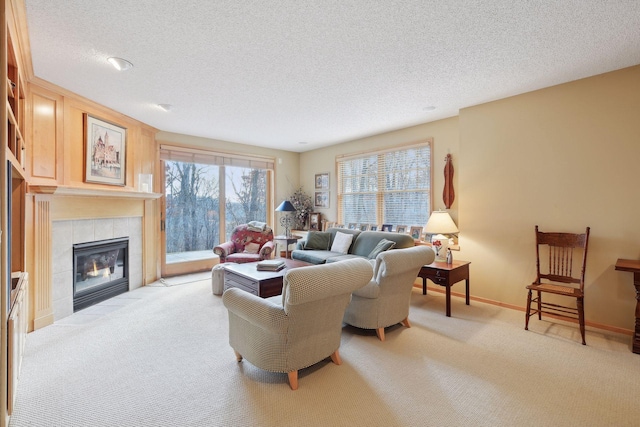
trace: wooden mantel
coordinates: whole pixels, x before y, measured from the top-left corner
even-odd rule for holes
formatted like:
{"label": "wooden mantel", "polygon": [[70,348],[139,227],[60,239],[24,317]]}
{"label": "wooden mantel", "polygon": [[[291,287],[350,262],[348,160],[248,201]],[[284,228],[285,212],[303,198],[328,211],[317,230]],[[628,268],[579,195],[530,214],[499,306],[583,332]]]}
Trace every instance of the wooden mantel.
{"label": "wooden mantel", "polygon": [[162,193],[154,193],[134,191],[115,190],[99,188],[86,187],[59,186],[53,185],[29,185],[28,189],[28,193],[35,194],[46,194],[60,196],[91,197],[129,198],[138,199],[158,199],[162,197]]}

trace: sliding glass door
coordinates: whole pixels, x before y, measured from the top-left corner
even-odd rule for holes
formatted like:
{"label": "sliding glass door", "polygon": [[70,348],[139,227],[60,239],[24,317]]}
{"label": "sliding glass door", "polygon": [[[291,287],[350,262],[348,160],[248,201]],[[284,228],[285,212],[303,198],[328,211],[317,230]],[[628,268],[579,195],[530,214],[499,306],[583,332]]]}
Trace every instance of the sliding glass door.
{"label": "sliding glass door", "polygon": [[221,242],[226,241],[237,225],[254,221],[269,222],[271,218],[266,207],[271,206],[269,194],[271,171],[267,169],[199,163],[184,161],[164,160],[165,193],[163,211],[163,255],[162,276],[169,276],[210,269],[214,262],[213,248]]}

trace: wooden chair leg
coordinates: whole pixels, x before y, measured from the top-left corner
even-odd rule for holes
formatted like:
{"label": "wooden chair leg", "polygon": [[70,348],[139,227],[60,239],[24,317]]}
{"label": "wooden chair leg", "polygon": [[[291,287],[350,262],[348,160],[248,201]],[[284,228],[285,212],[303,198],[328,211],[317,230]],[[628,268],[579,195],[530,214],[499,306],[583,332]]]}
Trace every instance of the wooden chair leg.
{"label": "wooden chair leg", "polygon": [[384,328],[377,328],[376,331],[376,333],[381,342],[385,340],[385,337]]}
{"label": "wooden chair leg", "polygon": [[297,390],[298,388],[298,372],[297,370],[288,373],[288,378],[291,390]]}
{"label": "wooden chair leg", "polygon": [[406,318],[405,319],[401,321],[401,324],[408,328],[411,328],[411,325],[409,321],[408,317]]}
{"label": "wooden chair leg", "polygon": [[530,311],[532,295],[532,290],[530,289],[529,288],[528,293],[527,302],[525,318],[525,330],[528,330],[528,326],[530,315]]}
{"label": "wooden chair leg", "polygon": [[330,356],[333,363],[337,365],[341,365],[342,364],[338,349],[335,352],[330,355],[332,356]]}
{"label": "wooden chair leg", "polygon": [[241,354],[234,350],[234,354],[235,352],[237,362],[241,362],[243,358],[243,356]]}
{"label": "wooden chair leg", "polygon": [[586,345],[585,336],[585,329],[584,308],[584,303],[583,298],[578,298],[577,301],[577,306],[579,318],[580,332],[581,332],[582,342],[583,345]]}
{"label": "wooden chair leg", "polygon": [[541,291],[537,291],[537,297],[538,315],[538,319],[541,320]]}

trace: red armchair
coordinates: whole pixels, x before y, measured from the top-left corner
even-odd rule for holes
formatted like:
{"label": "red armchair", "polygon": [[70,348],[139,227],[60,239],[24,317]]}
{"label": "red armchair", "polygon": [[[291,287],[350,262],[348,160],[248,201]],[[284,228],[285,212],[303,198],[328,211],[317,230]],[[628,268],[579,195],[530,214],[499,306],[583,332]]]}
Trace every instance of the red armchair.
{"label": "red armchair", "polygon": [[233,230],[229,241],[220,244],[213,249],[214,253],[219,256],[221,263],[228,262],[241,263],[254,262],[270,258],[274,248],[272,228],[266,227],[261,231],[246,224],[241,224]]}

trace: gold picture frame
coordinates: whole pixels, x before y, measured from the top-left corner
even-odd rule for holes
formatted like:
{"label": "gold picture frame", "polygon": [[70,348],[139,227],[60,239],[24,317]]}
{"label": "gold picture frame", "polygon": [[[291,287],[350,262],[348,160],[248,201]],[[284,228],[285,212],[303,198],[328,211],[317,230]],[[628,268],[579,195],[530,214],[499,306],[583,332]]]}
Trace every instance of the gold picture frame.
{"label": "gold picture frame", "polygon": [[125,168],[127,129],[123,127],[102,120],[85,113],[84,117],[85,131],[85,182],[120,186],[124,186],[126,182],[126,172]]}

